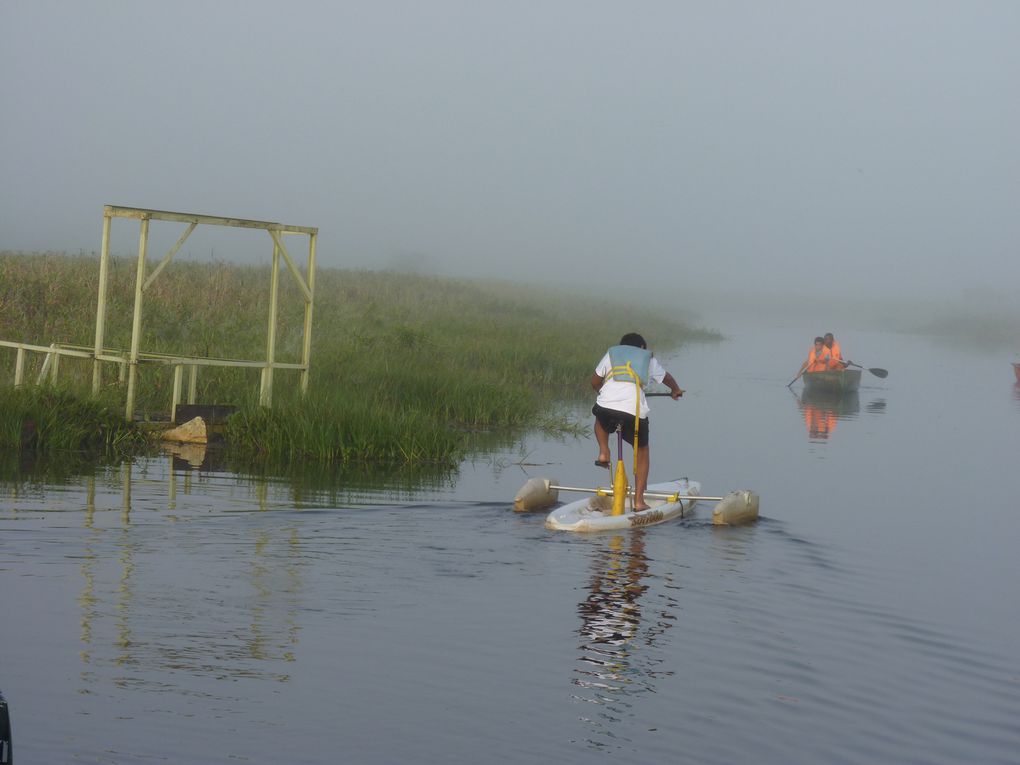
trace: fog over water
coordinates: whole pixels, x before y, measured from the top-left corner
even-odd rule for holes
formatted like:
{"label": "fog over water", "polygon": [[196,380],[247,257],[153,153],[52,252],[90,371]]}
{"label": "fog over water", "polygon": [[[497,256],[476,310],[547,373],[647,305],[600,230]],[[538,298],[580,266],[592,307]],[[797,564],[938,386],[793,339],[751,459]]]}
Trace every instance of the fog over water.
{"label": "fog over water", "polygon": [[[964,291],[1002,301],[1019,279],[1020,131],[1020,5],[1014,2],[924,0],[766,3],[610,2],[495,3],[459,2],[178,2],[173,4],[7,0],[0,6],[0,250],[99,250],[102,206],[111,204],[269,220],[320,227],[319,264],[328,267],[410,268],[433,273],[611,289],[623,280],[644,281],[684,298],[728,292],[938,300]],[[266,261],[267,238],[199,228],[180,257]],[[121,220],[114,228],[113,251],[129,255],[137,244],[137,227]],[[154,248],[171,246],[181,229],[154,225]]]}

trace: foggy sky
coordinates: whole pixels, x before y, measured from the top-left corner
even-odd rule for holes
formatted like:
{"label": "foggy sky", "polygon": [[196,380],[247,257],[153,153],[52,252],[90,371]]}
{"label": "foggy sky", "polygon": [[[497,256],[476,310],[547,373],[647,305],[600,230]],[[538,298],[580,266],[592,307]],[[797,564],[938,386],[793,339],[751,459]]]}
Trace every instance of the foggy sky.
{"label": "foggy sky", "polygon": [[[1020,2],[922,0],[685,2],[575,0],[290,2],[2,0],[0,9],[0,250],[99,250],[104,203],[319,226],[319,264],[337,267],[409,267],[437,273],[624,290],[635,281],[689,290],[836,292],[864,297],[940,295],[964,288],[1014,293],[1020,274]],[[190,257],[268,261],[270,240],[203,234],[200,227],[185,248]],[[131,255],[137,243],[137,222],[114,221],[114,251]],[[169,248],[184,228],[177,225],[164,234]]]}

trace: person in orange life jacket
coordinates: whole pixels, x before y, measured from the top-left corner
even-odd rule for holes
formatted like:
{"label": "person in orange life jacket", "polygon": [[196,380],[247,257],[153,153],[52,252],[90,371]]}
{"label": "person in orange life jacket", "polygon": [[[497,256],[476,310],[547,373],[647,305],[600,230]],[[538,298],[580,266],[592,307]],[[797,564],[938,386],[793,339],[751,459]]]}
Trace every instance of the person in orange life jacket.
{"label": "person in orange life jacket", "polygon": [[833,333],[826,333],[823,338],[824,343],[830,354],[829,368],[836,369],[842,369],[847,367],[851,362],[843,359],[839,343],[835,341]]}
{"label": "person in orange life jacket", "polygon": [[[669,386],[671,398],[677,400],[684,392],[670,373],[666,371],[650,352],[642,336],[636,333],[628,333],[622,337],[619,345],[610,348],[598,363],[591,378],[591,386],[599,393],[592,412],[595,417],[594,430],[599,450],[598,458],[595,463],[598,467],[610,467],[609,435],[619,426],[624,440],[634,448],[636,456],[634,510],[642,510],[648,507],[644,500],[650,465],[648,405],[642,386],[651,380]],[[635,411],[637,407],[639,418],[637,440],[635,445]],[[626,369],[628,363],[638,378],[638,384]]]}
{"label": "person in orange life jacket", "polygon": [[807,358],[798,371],[795,379],[805,372],[815,372],[828,370],[830,367],[830,360],[831,356],[829,350],[825,345],[823,337],[816,337]]}

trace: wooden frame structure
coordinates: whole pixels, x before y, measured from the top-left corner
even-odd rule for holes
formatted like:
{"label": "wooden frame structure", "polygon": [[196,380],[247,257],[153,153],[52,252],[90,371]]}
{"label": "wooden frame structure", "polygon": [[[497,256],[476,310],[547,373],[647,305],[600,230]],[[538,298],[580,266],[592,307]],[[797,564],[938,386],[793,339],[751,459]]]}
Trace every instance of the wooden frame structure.
{"label": "wooden frame structure", "polygon": [[[294,226],[279,223],[110,205],[105,205],[103,215],[102,240],[93,361],[93,393],[98,394],[102,384],[102,361],[113,362],[127,367],[127,391],[124,418],[132,420],[134,412],[137,365],[144,361],[154,361],[173,365],[175,369],[173,411],[180,399],[183,366],[191,368],[191,385],[189,400],[194,404],[196,366],[261,367],[260,404],[271,407],[274,369],[284,368],[299,369],[301,392],[306,393],[308,387],[311,349],[311,333],[314,303],[315,263],[318,228]],[[148,354],[141,350],[141,341],[144,294],[199,224],[266,230],[273,242],[269,316],[265,359],[258,361],[216,359]],[[109,262],[110,231],[113,217],[140,220],[140,226],[130,350],[126,358],[110,353],[104,348]],[[297,284],[305,303],[301,363],[278,363],[275,358],[280,266],[281,257]],[[188,224],[187,229],[151,272],[147,274],[147,255],[150,223],[153,219]],[[309,239],[306,278],[302,276],[284,244],[284,235],[307,235]]]}

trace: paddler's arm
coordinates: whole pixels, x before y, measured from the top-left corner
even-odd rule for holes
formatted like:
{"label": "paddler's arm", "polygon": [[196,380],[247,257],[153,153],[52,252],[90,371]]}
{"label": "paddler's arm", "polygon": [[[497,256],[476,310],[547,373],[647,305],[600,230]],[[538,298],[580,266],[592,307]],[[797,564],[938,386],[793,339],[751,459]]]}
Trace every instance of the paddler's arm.
{"label": "paddler's arm", "polygon": [[679,386],[676,381],[669,372],[666,372],[662,382],[670,388],[671,397],[674,401],[683,396],[684,391]]}

